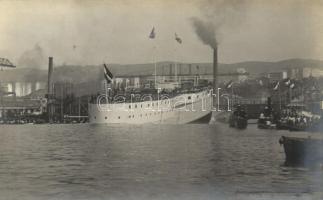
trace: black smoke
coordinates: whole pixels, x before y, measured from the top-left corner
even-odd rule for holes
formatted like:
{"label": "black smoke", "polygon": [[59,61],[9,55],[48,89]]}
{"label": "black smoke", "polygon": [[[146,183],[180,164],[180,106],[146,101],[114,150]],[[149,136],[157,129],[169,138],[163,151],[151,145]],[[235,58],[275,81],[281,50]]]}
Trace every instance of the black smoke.
{"label": "black smoke", "polygon": [[201,19],[197,18],[192,18],[192,24],[194,28],[196,33],[204,44],[208,45],[213,48],[216,48],[217,45],[216,34],[215,28],[213,24],[208,22],[202,21]]}
{"label": "black smoke", "polygon": [[233,31],[235,27],[237,27],[241,25],[247,11],[247,5],[250,5],[252,3],[250,0],[248,4],[246,0],[201,0],[200,8],[202,15],[199,17],[194,17],[190,19],[195,32],[199,38],[204,44],[208,45],[213,48],[216,48],[218,44],[220,32],[221,33],[225,32],[224,28],[227,32],[228,30]]}

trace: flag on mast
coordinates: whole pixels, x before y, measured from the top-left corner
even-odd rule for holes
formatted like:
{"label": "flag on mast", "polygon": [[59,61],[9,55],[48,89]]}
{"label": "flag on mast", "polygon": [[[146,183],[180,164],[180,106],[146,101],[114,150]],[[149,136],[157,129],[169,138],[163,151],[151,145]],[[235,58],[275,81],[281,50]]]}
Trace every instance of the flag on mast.
{"label": "flag on mast", "polygon": [[150,39],[154,39],[156,35],[155,33],[155,29],[154,26],[149,36]]}
{"label": "flag on mast", "polygon": [[226,84],[226,88],[229,89],[231,88],[234,82],[231,80]]}
{"label": "flag on mast", "polygon": [[182,43],[182,39],[179,37],[178,36],[175,32],[175,40],[179,43],[181,44]]}
{"label": "flag on mast", "polygon": [[289,78],[285,81],[285,85],[288,86],[291,84],[291,80]]}
{"label": "flag on mast", "polygon": [[279,81],[278,81],[273,90],[278,90],[280,83]]}
{"label": "flag on mast", "polygon": [[109,69],[108,68],[106,64],[102,64],[104,65],[104,76],[108,84],[112,82],[113,76],[113,75]]}

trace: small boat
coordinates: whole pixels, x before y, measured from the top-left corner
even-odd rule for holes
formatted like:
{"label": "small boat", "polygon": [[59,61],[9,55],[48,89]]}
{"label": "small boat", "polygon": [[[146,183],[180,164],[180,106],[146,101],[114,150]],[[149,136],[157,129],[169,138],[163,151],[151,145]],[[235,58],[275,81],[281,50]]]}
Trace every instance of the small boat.
{"label": "small boat", "polygon": [[260,129],[274,129],[276,128],[276,124],[274,124],[270,118],[259,118],[257,123],[257,127]]}
{"label": "small boat", "polygon": [[258,119],[257,125],[259,129],[274,129],[276,128],[275,117],[274,112],[271,106],[271,98],[269,97],[268,96],[267,105],[264,109],[260,114],[259,118]]}
{"label": "small boat", "polygon": [[310,137],[306,138],[290,137],[283,136],[279,139],[279,143],[284,146],[285,156],[286,156],[285,160],[285,164],[291,166],[310,166],[319,164],[323,164],[323,139],[315,139]]}
{"label": "small boat", "polygon": [[248,125],[247,120],[245,117],[237,116],[232,115],[230,118],[229,122],[230,126],[230,127],[234,127],[240,129],[245,129],[247,126]]}
{"label": "small boat", "polygon": [[240,129],[245,129],[247,127],[248,123],[247,119],[246,114],[243,109],[242,110],[240,106],[238,106],[236,110],[230,115],[229,121],[229,125],[230,127],[234,127]]}
{"label": "small boat", "polygon": [[290,126],[288,125],[288,121],[283,119],[279,119],[277,122],[276,127],[278,130],[289,130]]}
{"label": "small boat", "polygon": [[297,123],[281,119],[282,120],[279,120],[277,125],[277,129],[282,130],[298,131],[302,131],[317,132],[323,131],[323,120],[321,119],[317,120],[317,121],[305,123],[303,122],[297,122]]}

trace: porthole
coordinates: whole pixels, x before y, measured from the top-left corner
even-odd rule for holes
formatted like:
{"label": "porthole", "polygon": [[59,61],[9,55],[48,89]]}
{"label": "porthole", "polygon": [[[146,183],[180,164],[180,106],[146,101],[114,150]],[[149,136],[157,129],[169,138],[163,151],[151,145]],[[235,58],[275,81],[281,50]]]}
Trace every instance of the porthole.
{"label": "porthole", "polygon": [[135,104],[135,108],[137,108],[137,104]]}
{"label": "porthole", "polygon": [[118,119],[120,119],[120,116],[118,116]]}
{"label": "porthole", "polygon": [[129,109],[131,109],[131,105],[129,105]]}
{"label": "porthole", "polygon": [[105,119],[107,119],[107,116],[105,116]]}

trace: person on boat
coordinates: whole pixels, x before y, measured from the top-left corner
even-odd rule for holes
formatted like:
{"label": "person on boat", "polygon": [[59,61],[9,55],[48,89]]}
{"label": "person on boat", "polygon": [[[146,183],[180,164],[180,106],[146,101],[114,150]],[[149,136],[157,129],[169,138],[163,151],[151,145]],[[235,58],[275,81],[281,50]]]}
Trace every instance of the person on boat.
{"label": "person on boat", "polygon": [[307,120],[305,116],[303,114],[302,118],[302,122],[306,125],[307,124]]}
{"label": "person on boat", "polygon": [[265,117],[269,117],[271,113],[269,108],[267,105],[264,110],[264,113]]}

